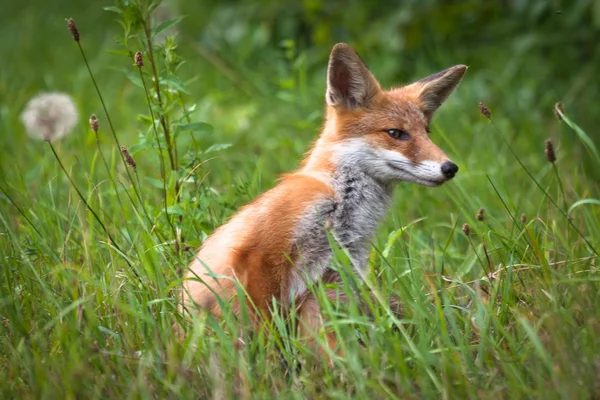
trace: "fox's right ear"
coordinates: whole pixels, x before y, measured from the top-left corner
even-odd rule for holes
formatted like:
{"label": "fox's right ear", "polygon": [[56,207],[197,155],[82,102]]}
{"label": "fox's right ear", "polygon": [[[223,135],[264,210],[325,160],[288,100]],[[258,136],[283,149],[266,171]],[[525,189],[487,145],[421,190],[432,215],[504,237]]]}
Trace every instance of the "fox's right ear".
{"label": "fox's right ear", "polygon": [[338,43],[333,47],[328,64],[326,101],[328,105],[336,107],[341,107],[353,109],[368,106],[370,102],[380,89],[379,84],[354,50],[353,48],[343,43]]}

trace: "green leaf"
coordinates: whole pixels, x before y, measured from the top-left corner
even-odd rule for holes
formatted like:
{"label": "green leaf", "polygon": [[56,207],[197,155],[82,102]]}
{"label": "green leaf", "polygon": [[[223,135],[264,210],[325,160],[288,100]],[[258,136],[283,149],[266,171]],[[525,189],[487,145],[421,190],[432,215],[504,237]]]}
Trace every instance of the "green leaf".
{"label": "green leaf", "polygon": [[144,87],[143,83],[139,75],[140,74],[137,74],[132,71],[126,71],[126,75],[129,80],[136,86],[143,89]]}
{"label": "green leaf", "polygon": [[148,143],[146,142],[142,143],[137,143],[133,145],[128,149],[130,153],[130,154],[134,155],[138,153],[147,149],[148,147]]}
{"label": "green leaf", "polygon": [[201,133],[205,133],[209,134],[213,132],[213,128],[212,125],[202,122],[195,122],[195,123],[176,125],[177,127],[176,128],[177,132],[188,131],[196,132]]}
{"label": "green leaf", "polygon": [[593,141],[585,132],[583,129],[582,129],[574,122],[561,111],[557,107],[556,111],[557,110],[565,123],[576,133],[579,138],[583,143],[588,151],[596,158],[596,161],[600,163],[600,154]]}
{"label": "green leaf", "polygon": [[155,28],[152,31],[151,37],[153,38],[160,33],[174,26],[180,22],[180,21],[185,17],[182,16],[175,18],[165,21],[160,24]]}
{"label": "green leaf", "polygon": [[395,243],[402,234],[410,227],[428,218],[422,217],[411,222],[407,225],[399,229],[392,232],[388,235],[388,239],[382,254],[383,257],[386,258],[388,257]]}
{"label": "green leaf", "polygon": [[159,116],[165,114],[165,113],[161,107],[157,104],[153,103],[151,103],[150,107],[155,114],[155,118],[159,119],[158,118]]}
{"label": "green leaf", "polygon": [[576,208],[580,206],[585,204],[589,204],[600,205],[600,200],[596,199],[584,199],[576,202],[568,209],[567,214],[569,214]]}
{"label": "green leaf", "polygon": [[181,208],[179,204],[174,204],[176,205],[169,206],[166,211],[167,211],[168,214],[176,216],[183,216],[184,213],[182,208]]}
{"label": "green leaf", "polygon": [[145,180],[150,184],[155,187],[160,189],[164,189],[164,187],[163,183],[159,180],[153,178],[147,177],[145,177]]}
{"label": "green leaf", "polygon": [[213,144],[207,150],[206,149],[204,153],[214,152],[226,149],[232,146],[232,144]]}
{"label": "green leaf", "polygon": [[183,83],[177,76],[173,75],[170,75],[163,77],[160,79],[160,83],[163,84],[168,84],[175,88],[176,90],[186,94],[190,94],[186,88],[185,87]]}
{"label": "green leaf", "polygon": [[106,11],[110,11],[120,14],[124,13],[122,12],[124,11],[115,6],[107,6],[103,8]]}

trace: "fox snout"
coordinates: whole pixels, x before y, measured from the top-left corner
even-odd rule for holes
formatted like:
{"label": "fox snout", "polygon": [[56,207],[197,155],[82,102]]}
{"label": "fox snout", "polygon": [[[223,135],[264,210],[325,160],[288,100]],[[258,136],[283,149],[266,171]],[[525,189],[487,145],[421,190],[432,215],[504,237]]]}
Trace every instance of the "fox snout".
{"label": "fox snout", "polygon": [[448,180],[452,179],[455,176],[459,169],[459,167],[451,161],[445,161],[441,166],[441,170],[444,177]]}

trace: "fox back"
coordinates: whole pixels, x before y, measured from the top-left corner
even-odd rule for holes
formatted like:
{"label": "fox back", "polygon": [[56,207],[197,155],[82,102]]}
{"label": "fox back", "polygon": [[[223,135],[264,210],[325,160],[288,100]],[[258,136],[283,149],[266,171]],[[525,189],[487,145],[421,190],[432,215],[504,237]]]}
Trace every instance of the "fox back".
{"label": "fox back", "polygon": [[457,65],[408,85],[384,90],[352,48],[341,43],[334,46],[330,56],[327,74],[326,107],[326,120],[321,134],[299,169],[283,177],[279,184],[242,209],[207,239],[189,268],[183,288],[183,308],[189,311],[195,308],[206,310],[218,317],[221,312],[219,299],[232,302],[233,312],[239,312],[240,303],[236,296],[236,281],[242,285],[258,311],[252,317],[267,316],[274,299],[283,307],[295,299],[303,299],[306,316],[318,314],[318,304],[307,295],[309,286],[325,276],[332,277],[329,268],[332,257],[330,238],[339,246],[348,250],[354,268],[361,276],[367,266],[370,241],[388,209],[395,183],[405,181],[428,186],[437,186],[454,177],[459,168],[430,139],[429,128],[433,114],[456,87],[466,71],[467,66]]}

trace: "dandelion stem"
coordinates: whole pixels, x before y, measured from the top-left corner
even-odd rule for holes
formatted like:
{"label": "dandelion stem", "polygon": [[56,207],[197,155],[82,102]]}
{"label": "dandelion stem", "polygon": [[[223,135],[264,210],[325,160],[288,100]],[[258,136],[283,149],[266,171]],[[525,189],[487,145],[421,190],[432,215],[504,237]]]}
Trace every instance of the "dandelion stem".
{"label": "dandelion stem", "polygon": [[65,167],[57,153],[54,147],[50,141],[47,141],[53,153],[61,168],[67,177],[70,183],[77,193],[82,201],[83,201],[86,207],[92,214],[96,220],[101,226],[105,232],[109,239],[112,244],[120,251],[121,251],[115,241],[110,234],[104,224],[95,212],[88,203],[83,195],[75,184]]}
{"label": "dandelion stem", "polygon": [[[78,195],[86,207],[92,214],[94,218],[100,225],[109,239],[111,245],[115,247],[119,252],[125,255],[111,235],[102,221],[94,210],[89,204],[81,192],[78,188],[63,164],[54,147],[50,141],[47,142],[60,166],[63,171],[68,179],[71,185],[75,190]],[[133,265],[124,257],[125,260],[131,268],[132,271],[141,282],[141,279],[137,272],[133,269]]]}

